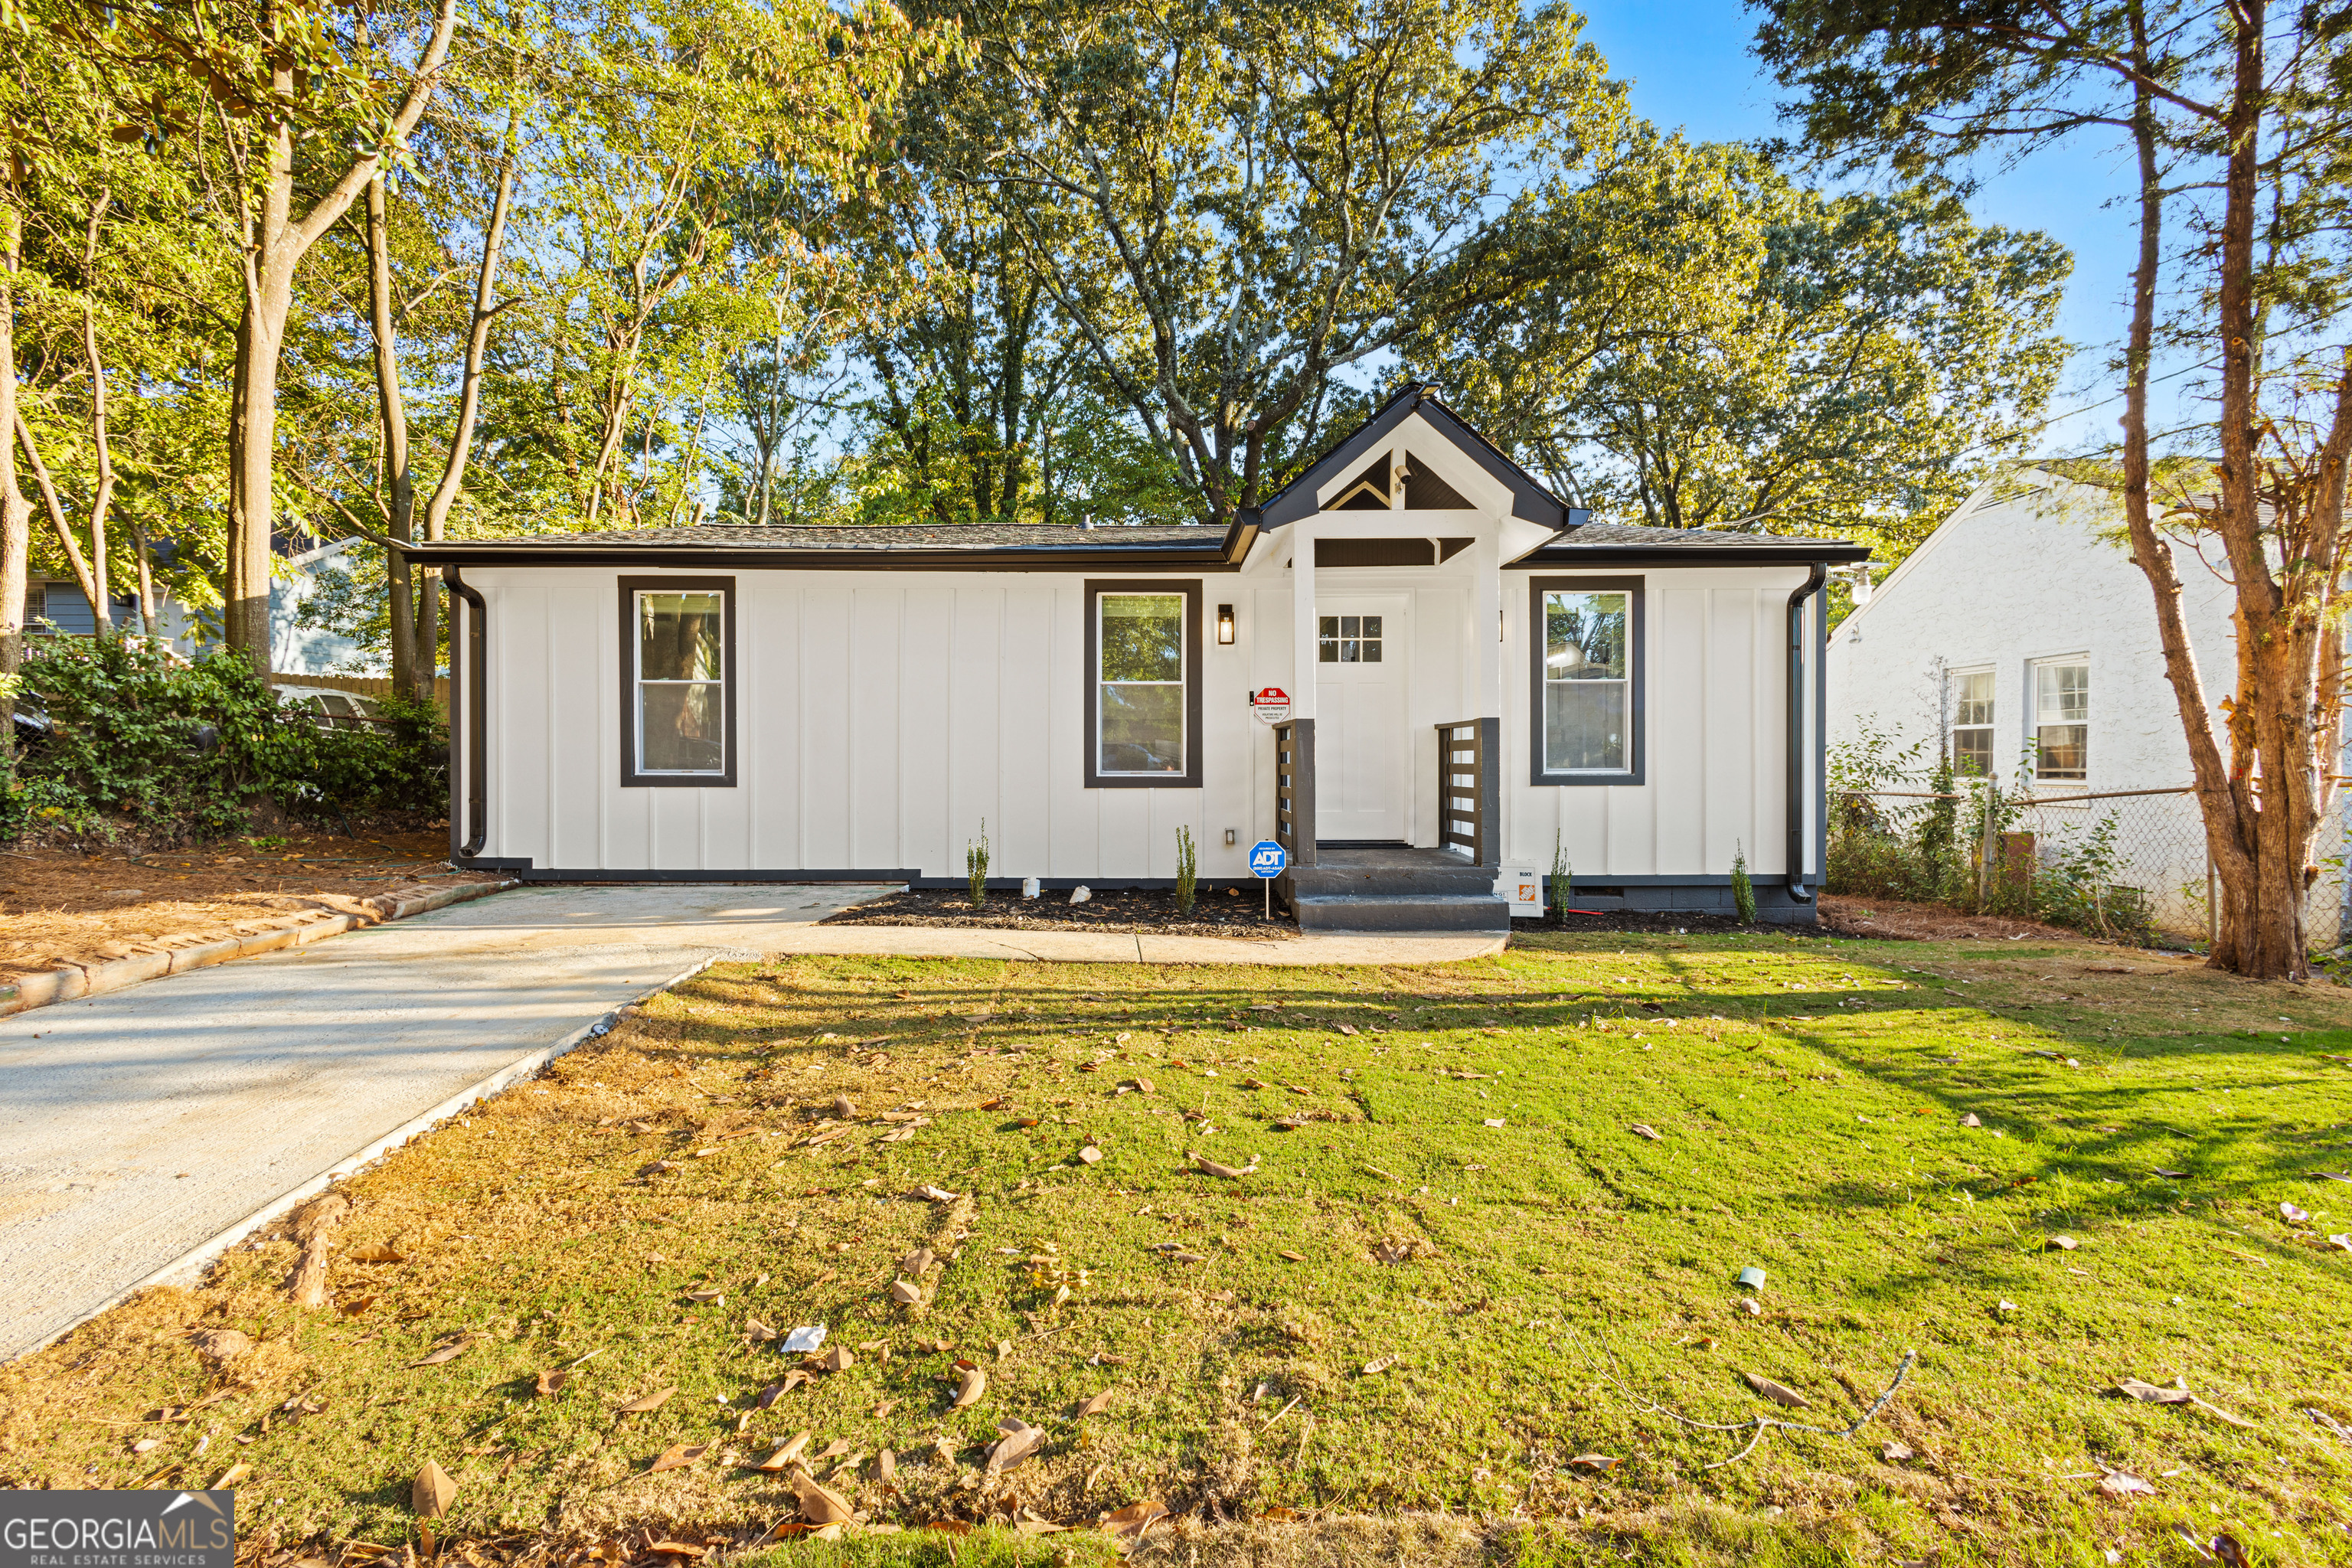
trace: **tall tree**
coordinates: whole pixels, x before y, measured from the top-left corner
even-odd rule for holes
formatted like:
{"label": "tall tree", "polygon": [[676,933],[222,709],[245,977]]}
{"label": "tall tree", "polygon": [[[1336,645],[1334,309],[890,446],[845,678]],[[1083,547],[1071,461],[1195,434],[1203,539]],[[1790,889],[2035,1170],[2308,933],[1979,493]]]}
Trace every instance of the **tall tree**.
{"label": "tall tree", "polygon": [[[1963,170],[1980,154],[2026,155],[2080,133],[2106,136],[2133,153],[2138,242],[2124,346],[2123,507],[2135,560],[2147,576],[2221,899],[2211,966],[2253,976],[2301,978],[2307,973],[2304,916],[2315,833],[2330,810],[2341,751],[2345,462],[2352,441],[2352,384],[2336,321],[2344,304],[2343,178],[2352,142],[2352,70],[2343,15],[2322,7],[2271,8],[2266,0],[2053,0],[2030,11],[1890,0],[1763,0],[1759,52],[1800,98],[1792,106],[1816,150],[1914,170]],[[2187,632],[2172,546],[2153,488],[2147,394],[2153,362],[2168,335],[2211,364],[2210,489],[2177,498],[2178,515],[2214,537],[2231,564],[2237,630],[2233,689],[2216,712]],[[2185,240],[2168,253],[2165,238],[2178,216]],[[2160,300],[2168,291],[2179,306],[2168,321]]]}
{"label": "tall tree", "polygon": [[1221,521],[1256,503],[1287,443],[1343,373],[1393,352],[1423,322],[1525,290],[1530,256],[1497,242],[1514,178],[1572,163],[1610,138],[1622,105],[1596,54],[1576,43],[1576,18],[1556,4],[1524,11],[1510,0],[1359,0],[1337,6],[1297,0],[1170,0],[1113,11],[1065,0],[1016,0],[974,16],[980,60],[964,77],[953,175],[991,198],[1097,375],[1181,473],[1201,518]]}

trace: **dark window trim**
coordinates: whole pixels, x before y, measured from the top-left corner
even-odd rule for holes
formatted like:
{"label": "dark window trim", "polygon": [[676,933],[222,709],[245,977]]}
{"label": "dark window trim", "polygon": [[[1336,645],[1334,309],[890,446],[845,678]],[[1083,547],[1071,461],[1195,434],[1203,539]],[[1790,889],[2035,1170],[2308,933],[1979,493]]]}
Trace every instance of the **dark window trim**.
{"label": "dark window trim", "polygon": [[[1530,748],[1531,783],[1539,786],[1639,786],[1646,782],[1646,577],[1536,577],[1529,581],[1530,705]],[[1626,769],[1611,772],[1552,772],[1545,770],[1544,703],[1544,663],[1547,641],[1542,599],[1547,592],[1625,592],[1629,596],[1628,655],[1631,664],[1629,703],[1629,761]]]}
{"label": "dark window trim", "polygon": [[[621,705],[621,784],[623,788],[650,787],[736,788],[739,755],[737,715],[738,667],[736,579],[732,576],[624,575],[618,579],[620,634],[619,684]],[[723,731],[726,765],[722,773],[640,773],[638,767],[637,661],[638,652],[635,601],[638,592],[719,592],[723,594],[722,638]]]}
{"label": "dark window trim", "polygon": [[[1203,584],[1196,579],[1087,579],[1084,584],[1084,708],[1085,788],[1200,788],[1202,776],[1202,619]],[[1185,599],[1184,654],[1186,673],[1185,714],[1186,733],[1185,769],[1181,774],[1105,774],[1098,770],[1098,599],[1104,594],[1181,594]]]}

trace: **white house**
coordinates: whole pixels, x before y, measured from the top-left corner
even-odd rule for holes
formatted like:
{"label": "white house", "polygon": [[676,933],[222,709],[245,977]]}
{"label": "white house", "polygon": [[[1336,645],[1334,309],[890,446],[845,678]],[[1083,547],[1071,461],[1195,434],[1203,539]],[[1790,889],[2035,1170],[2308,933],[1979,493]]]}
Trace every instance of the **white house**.
{"label": "white house", "polygon": [[[2113,492],[2028,466],[2007,470],[1974,493],[1837,626],[1828,641],[1827,709],[1832,743],[1856,740],[1865,723],[2009,785],[2022,783],[2043,805],[2028,824],[2053,851],[2112,816],[2126,875],[2156,900],[2159,925],[2190,935],[2203,929],[2206,862],[2200,817],[2189,795],[2145,793],[2184,789],[2193,779],[2178,707],[2165,671],[2151,590],[2121,536],[2122,512]],[[2182,608],[2209,700],[2218,705],[2234,685],[2233,587],[2218,548],[2202,559],[2187,539],[2174,542],[2184,589]],[[2337,874],[2311,907],[2314,936],[2332,939]]]}
{"label": "white house", "polygon": [[[453,853],[531,879],[961,882],[965,848],[985,827],[1001,880],[1163,886],[1175,877],[1179,827],[1192,832],[1204,881],[1245,879],[1252,842],[1276,837],[1294,859],[1284,891],[1310,927],[1493,929],[1508,915],[1491,889],[1499,863],[1570,858],[1579,905],[1725,910],[1735,853],[1744,852],[1768,918],[1809,921],[1822,858],[1821,589],[1829,565],[1867,556],[1847,542],[1606,526],[1570,510],[1450,413],[1430,387],[1412,386],[1234,527],[690,527],[417,544],[413,559],[443,567],[461,606],[454,679]],[[1281,723],[1264,723],[1252,698],[1276,689],[1288,702]]]}

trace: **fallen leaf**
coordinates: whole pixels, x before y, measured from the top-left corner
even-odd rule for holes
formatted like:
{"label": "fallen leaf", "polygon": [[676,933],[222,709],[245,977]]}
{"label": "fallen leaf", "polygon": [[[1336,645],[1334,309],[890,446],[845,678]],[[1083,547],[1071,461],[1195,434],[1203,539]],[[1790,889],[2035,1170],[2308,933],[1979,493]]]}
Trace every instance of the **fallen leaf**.
{"label": "fallen leaf", "polygon": [[1113,1390],[1107,1388],[1081,1403],[1075,1410],[1072,1419],[1080,1419],[1098,1414],[1108,1407]]}
{"label": "fallen leaf", "polygon": [[161,1439],[147,1437],[135,1441],[131,1447],[131,1451],[135,1455],[148,1453],[161,1446]]}
{"label": "fallen leaf", "polygon": [[901,1272],[918,1279],[930,1268],[936,1260],[932,1250],[928,1247],[921,1247],[909,1253],[900,1260],[899,1267]]}
{"label": "fallen leaf", "polygon": [[353,1317],[363,1314],[372,1308],[378,1299],[374,1294],[340,1301],[337,1306],[338,1313],[344,1317]]}
{"label": "fallen leaf", "polygon": [[788,1479],[798,1499],[803,1516],[819,1526],[848,1522],[855,1519],[855,1511],[846,1501],[803,1472],[794,1470]]}
{"label": "fallen leaf", "polygon": [[933,1520],[924,1527],[925,1530],[958,1536],[965,1536],[971,1533],[974,1528],[971,1521],[943,1518]]}
{"label": "fallen leaf", "polygon": [[654,1393],[618,1406],[618,1412],[623,1414],[644,1413],[657,1409],[677,1392],[674,1385],[663,1388]]}
{"label": "fallen leaf", "polygon": [[1375,1375],[1387,1370],[1396,1364],[1396,1357],[1387,1357],[1377,1359],[1363,1365],[1360,1372],[1365,1375]]}
{"label": "fallen leaf", "polygon": [[835,1345],[834,1349],[824,1353],[816,1363],[818,1369],[827,1372],[836,1373],[847,1370],[856,1364],[856,1355],[846,1345]]}
{"label": "fallen leaf", "polygon": [[568,1369],[554,1369],[539,1373],[535,1380],[535,1392],[538,1396],[546,1397],[558,1394],[568,1383],[572,1374]]}
{"label": "fallen leaf", "polygon": [[919,1303],[922,1298],[919,1287],[904,1279],[895,1280],[890,1289],[890,1295],[895,1301],[902,1305],[911,1305]]}
{"label": "fallen leaf", "polygon": [[723,1292],[717,1289],[702,1289],[687,1292],[688,1299],[699,1303],[723,1302]]}
{"label": "fallen leaf", "polygon": [[1145,1499],[1105,1516],[1101,1521],[1101,1529],[1115,1539],[1126,1542],[1139,1542],[1152,1526],[1168,1518],[1171,1511],[1161,1502]]}
{"label": "fallen leaf", "polygon": [[1255,1171],[1256,1166],[1255,1156],[1247,1166],[1235,1168],[1209,1159],[1196,1152],[1188,1151],[1188,1155],[1197,1168],[1205,1173],[1226,1179],[1236,1179]]}
{"label": "fallen leaf", "polygon": [[773,1472],[780,1471],[790,1466],[804,1449],[812,1435],[804,1428],[788,1439],[766,1458],[753,1468],[761,1471]]}
{"label": "fallen leaf", "polygon": [[421,1359],[407,1364],[412,1368],[446,1363],[462,1354],[472,1343],[470,1337],[460,1335],[445,1342]]}
{"label": "fallen leaf", "polygon": [[244,1461],[234,1464],[212,1482],[209,1490],[229,1489],[251,1474],[251,1466]]}
{"label": "fallen leaf", "polygon": [[1605,1473],[1620,1462],[1619,1458],[1589,1453],[1573,1457],[1567,1462],[1570,1467],[1596,1473]]}
{"label": "fallen leaf", "polygon": [[2075,1238],[2062,1235],[2052,1235],[2045,1239],[2044,1250],[2053,1250],[2072,1251],[2077,1249],[2079,1243]]}
{"label": "fallen leaf", "polygon": [[1003,1097],[999,1096],[985,1100],[978,1104],[977,1109],[988,1110],[1003,1109],[1007,1102]]}
{"label": "fallen leaf", "polygon": [[919,1195],[929,1201],[935,1203],[952,1202],[960,1195],[933,1185],[927,1184],[918,1189]]}
{"label": "fallen leaf", "polygon": [[747,1337],[751,1342],[761,1343],[772,1341],[779,1337],[777,1331],[756,1318],[746,1316],[745,1330]]}
{"label": "fallen leaf", "polygon": [[2189,1173],[2184,1171],[2163,1168],[2154,1168],[2152,1173],[2158,1177],[2168,1179],[2177,1179],[2185,1178]]}
{"label": "fallen leaf", "polygon": [[1294,1522],[1302,1517],[1297,1510],[1282,1505],[1275,1505],[1265,1509],[1257,1516],[1260,1520],[1271,1522]]}
{"label": "fallen leaf", "polygon": [[412,1483],[411,1506],[414,1512],[424,1518],[436,1518],[445,1515],[457,1490],[457,1482],[436,1462],[428,1459],[417,1472]]}
{"label": "fallen leaf", "polygon": [[1104,1156],[1101,1149],[1089,1143],[1079,1148],[1076,1156],[1082,1163],[1090,1165],[1100,1162]]}
{"label": "fallen leaf", "polygon": [[1662,1135],[1652,1127],[1646,1124],[1636,1123],[1632,1125],[1630,1130],[1634,1133],[1648,1141],[1661,1141]]}
{"label": "fallen leaf", "polygon": [[2098,1489],[2107,1495],[2119,1498],[2136,1494],[2153,1494],[2154,1488],[2141,1478],[2119,1470],[2109,1470],[2103,1475],[2098,1484]]}
{"label": "fallen leaf", "polygon": [[2278,1211],[2282,1218],[2293,1225],[2301,1226],[2306,1224],[2311,1217],[2308,1212],[2290,1202],[2282,1201],[2278,1206]]}
{"label": "fallen leaf", "polygon": [[2172,1388],[2155,1385],[2132,1377],[2120,1379],[2114,1392],[2138,1402],[2168,1404],[2181,1404],[2189,1402],[2193,1397],[2186,1388]]}
{"label": "fallen leaf", "polygon": [[1000,1423],[1000,1429],[1007,1435],[991,1448],[985,1466],[988,1472],[996,1473],[1011,1470],[1030,1457],[1045,1443],[1046,1434],[1043,1428],[1009,1417]]}
{"label": "fallen leaf", "polygon": [[1981,1128],[1984,1124],[1976,1113],[1969,1112],[1962,1117],[1960,1124],[1965,1127],[1973,1128]]}
{"label": "fallen leaf", "polygon": [[709,1548],[665,1539],[648,1543],[645,1550],[657,1555],[694,1559],[698,1559],[708,1554]]}
{"label": "fallen leaf", "polygon": [[1306,1257],[1294,1251],[1285,1249],[1278,1252],[1277,1256],[1288,1261],[1302,1263],[1307,1261]]}
{"label": "fallen leaf", "polygon": [[1908,1460],[1915,1457],[1913,1448],[1899,1441],[1889,1441],[1882,1447],[1882,1457],[1886,1462],[1896,1463]]}
{"label": "fallen leaf", "polygon": [[201,1358],[218,1367],[249,1353],[253,1348],[253,1341],[241,1331],[231,1329],[201,1331],[189,1336],[189,1342]]}
{"label": "fallen leaf", "polygon": [[831,1107],[833,1116],[845,1121],[854,1119],[857,1113],[855,1102],[845,1095],[835,1097]]}
{"label": "fallen leaf", "polygon": [[962,1371],[957,1392],[951,1403],[951,1408],[965,1408],[975,1405],[985,1394],[988,1380],[985,1372],[976,1365]]}
{"label": "fallen leaf", "polygon": [[1774,1381],[1752,1373],[1743,1373],[1743,1379],[1751,1389],[1786,1408],[1810,1408],[1811,1402],[1800,1393]]}
{"label": "fallen leaf", "polygon": [[690,1465],[700,1458],[708,1450],[709,1445],[673,1445],[652,1461],[648,1473],[656,1473]]}
{"label": "fallen leaf", "polygon": [[2337,1234],[2326,1237],[2325,1246],[2352,1254],[2352,1234]]}
{"label": "fallen leaf", "polygon": [[821,1462],[839,1458],[851,1452],[851,1446],[847,1438],[836,1438],[824,1448],[813,1457],[813,1461]]}
{"label": "fallen leaf", "polygon": [[365,1263],[398,1264],[406,1261],[405,1257],[392,1247],[382,1243],[372,1243],[358,1246],[346,1250],[342,1256],[349,1261]]}

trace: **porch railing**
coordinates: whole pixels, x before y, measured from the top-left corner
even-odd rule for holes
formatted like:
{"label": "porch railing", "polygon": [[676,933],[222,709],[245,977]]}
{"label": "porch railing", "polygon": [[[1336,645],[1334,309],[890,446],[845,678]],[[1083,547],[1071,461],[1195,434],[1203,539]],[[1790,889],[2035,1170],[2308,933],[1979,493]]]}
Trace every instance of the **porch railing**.
{"label": "porch railing", "polygon": [[1291,868],[1315,865],[1315,820],[1316,774],[1314,725],[1312,719],[1295,719],[1273,725],[1276,742],[1276,812],[1275,838],[1285,847]]}
{"label": "porch railing", "polygon": [[1465,847],[1476,866],[1499,864],[1499,718],[1483,718],[1438,724],[1438,795],[1440,847]]}

